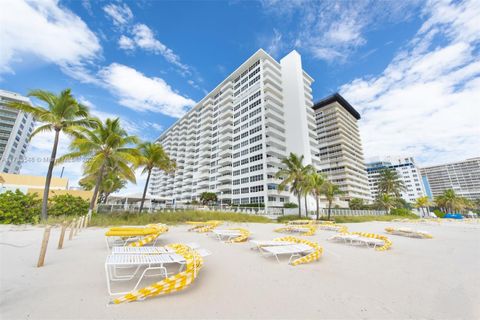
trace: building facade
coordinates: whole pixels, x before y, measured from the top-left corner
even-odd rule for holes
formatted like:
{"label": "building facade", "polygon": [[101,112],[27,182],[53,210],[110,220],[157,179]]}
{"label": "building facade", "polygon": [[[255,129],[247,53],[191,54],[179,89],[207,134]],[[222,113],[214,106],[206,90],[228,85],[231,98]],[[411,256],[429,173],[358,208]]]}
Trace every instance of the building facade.
{"label": "building facade", "polygon": [[380,161],[376,161],[367,164],[368,179],[373,198],[377,198],[379,194],[378,185],[380,171],[387,169],[397,170],[396,171],[399,177],[405,186],[405,190],[401,192],[401,197],[406,201],[413,204],[418,198],[426,195],[425,187],[422,182],[422,178],[420,173],[420,169],[416,166],[415,161],[413,157],[388,157]]}
{"label": "building facade", "polygon": [[286,202],[295,200],[288,191],[279,192],[277,188],[281,181],[275,178],[275,173],[282,167],[281,160],[291,152],[304,156],[304,163],[319,165],[316,153],[318,146],[316,137],[311,85],[313,80],[303,69],[300,55],[294,50],[278,62],[262,50],[258,50],[185,115],[159,137],[158,141],[177,164],[176,172],[168,175],[158,171],[154,172],[149,190],[152,195],[171,199],[178,203],[198,200],[201,192],[215,192],[222,203],[243,204],[264,204],[268,206],[282,206]]}
{"label": "building facade", "polygon": [[320,164],[318,168],[320,172],[324,173],[330,181],[338,185],[345,194],[341,197],[347,201],[353,198],[360,198],[367,202],[372,201],[364,160],[361,140],[358,128],[357,122],[360,118],[360,114],[339,94],[337,93],[318,102],[314,105],[319,152]]}
{"label": "building facade", "polygon": [[29,114],[22,111],[15,110],[5,105],[9,102],[16,101],[30,103],[29,99],[16,93],[0,90],[0,153],[1,157],[0,162],[0,172],[17,174],[19,173],[27,151],[29,139],[35,125],[33,117]]}
{"label": "building facade", "polygon": [[440,165],[432,166],[421,168],[422,177],[428,182],[428,186],[430,193],[430,197],[440,196],[445,190],[452,189],[460,196],[473,200],[480,198],[480,157],[476,157],[468,160]]}

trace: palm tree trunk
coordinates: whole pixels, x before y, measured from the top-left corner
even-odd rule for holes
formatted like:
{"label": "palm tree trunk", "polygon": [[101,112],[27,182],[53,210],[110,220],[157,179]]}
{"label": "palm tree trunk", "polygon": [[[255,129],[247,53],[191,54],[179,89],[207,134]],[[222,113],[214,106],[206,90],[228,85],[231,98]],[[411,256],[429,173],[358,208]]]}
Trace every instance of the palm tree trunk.
{"label": "palm tree trunk", "polygon": [[328,220],[330,220],[331,212],[331,206],[332,202],[330,201],[329,200],[328,211]]}
{"label": "palm tree trunk", "polygon": [[149,169],[148,173],[147,178],[144,189],[140,206],[140,213],[142,212],[146,196],[148,186],[151,174],[152,169]]}
{"label": "palm tree trunk", "polygon": [[92,198],[90,202],[90,205],[88,213],[88,217],[91,218],[92,212],[95,205],[99,190],[101,182],[102,181],[105,167],[105,164],[102,164],[101,169],[100,167],[99,175],[97,179]]}
{"label": "palm tree trunk", "polygon": [[105,192],[104,203],[105,204],[106,204],[109,196],[111,194],[107,192],[106,194]]}
{"label": "palm tree trunk", "polygon": [[307,197],[306,194],[304,198],[305,202],[306,214],[307,219],[309,215],[308,214],[308,208],[307,201]]}
{"label": "palm tree trunk", "polygon": [[45,182],[43,198],[42,202],[42,206],[41,219],[46,222],[48,215],[47,211],[48,209],[48,199],[50,186],[51,182],[56,155],[58,146],[60,129],[55,129],[55,135],[54,142],[51,154],[50,161]]}
{"label": "palm tree trunk", "polygon": [[298,204],[298,210],[299,208],[298,212],[300,218],[301,216],[301,196],[299,195],[297,196]]}
{"label": "palm tree trunk", "polygon": [[320,197],[316,196],[316,220],[319,220],[319,198]]}

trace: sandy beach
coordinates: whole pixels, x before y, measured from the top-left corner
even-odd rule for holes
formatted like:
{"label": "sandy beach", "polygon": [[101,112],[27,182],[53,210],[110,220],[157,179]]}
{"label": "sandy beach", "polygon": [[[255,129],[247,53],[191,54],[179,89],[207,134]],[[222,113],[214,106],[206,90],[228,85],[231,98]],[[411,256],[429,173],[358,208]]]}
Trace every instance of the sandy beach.
{"label": "sandy beach", "polygon": [[[361,318],[404,319],[409,318],[442,319],[480,319],[480,226],[461,223],[421,224],[371,222],[369,223],[347,224],[350,230],[385,234],[384,228],[388,226],[406,226],[431,232],[435,239],[415,239],[391,235],[392,250],[381,252],[366,248],[325,241],[335,232],[321,230],[307,239],[317,241],[324,249],[324,254],[318,262],[290,267],[286,258],[279,263],[273,258],[262,257],[249,243],[231,244],[222,243],[209,235],[187,232],[188,226],[182,225],[171,227],[169,232],[161,236],[160,245],[181,242],[196,242],[211,252],[195,283],[184,291],[143,301],[111,306],[106,286],[104,263],[108,253],[104,239],[105,228],[87,228],[70,241],[66,240],[64,249],[56,250],[59,228],[52,230],[44,268],[35,267],[44,229],[33,227],[0,226],[0,319],[78,319],[229,318],[253,318],[260,319],[297,318],[352,319]],[[281,236],[273,231],[279,224],[225,224],[226,227],[242,226],[252,232],[251,239],[266,240]],[[149,278],[147,283],[157,279]]]}

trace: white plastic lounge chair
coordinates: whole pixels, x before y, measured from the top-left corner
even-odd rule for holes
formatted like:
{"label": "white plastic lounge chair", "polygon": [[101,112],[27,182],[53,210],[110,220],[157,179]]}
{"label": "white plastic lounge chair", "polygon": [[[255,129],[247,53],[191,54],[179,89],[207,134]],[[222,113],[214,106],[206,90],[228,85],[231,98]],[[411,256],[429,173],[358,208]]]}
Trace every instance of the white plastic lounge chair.
{"label": "white plastic lounge chair", "polygon": [[313,247],[303,244],[292,244],[290,245],[278,246],[274,246],[260,247],[260,253],[268,255],[272,255],[276,258],[277,262],[280,262],[278,255],[290,255],[289,262],[291,264],[292,259],[300,257],[304,254],[309,253],[313,251]]}
{"label": "white plastic lounge chair", "polygon": [[251,243],[255,245],[252,249],[260,249],[261,247],[274,246],[283,246],[287,245],[294,244],[293,242],[283,241],[265,240],[250,240]]}
{"label": "white plastic lounge chair", "polygon": [[213,232],[217,239],[221,241],[228,241],[234,238],[238,237],[242,235],[239,231],[235,230],[213,230]]}
{"label": "white plastic lounge chair", "polygon": [[355,241],[361,238],[357,235],[345,234],[337,234],[327,239],[328,240],[333,241],[337,240],[341,240],[345,243],[349,242],[351,244]]}
{"label": "white plastic lounge chair", "polygon": [[[116,295],[125,294],[136,290],[144,277],[158,276],[167,277],[168,275],[167,265],[172,264],[179,264],[180,266],[178,272],[181,272],[186,262],[184,257],[178,254],[174,253],[146,254],[138,253],[131,253],[125,254],[112,254],[106,257],[105,268],[107,284],[107,288],[110,295]],[[134,279],[142,268],[144,268],[132,290],[124,292],[112,292],[111,287],[111,282],[118,281],[128,281]],[[134,268],[133,272],[125,274],[119,275],[117,271],[119,269],[126,269],[128,268]],[[198,249],[197,252],[203,257],[211,255],[211,252],[205,249]],[[156,270],[157,273],[151,272]]]}
{"label": "white plastic lounge chair", "polygon": [[[167,247],[113,247],[112,250],[112,254],[159,254],[172,253],[175,251],[174,250]],[[187,243],[186,245],[190,247],[192,249],[196,249],[200,248],[199,244],[197,243]]]}

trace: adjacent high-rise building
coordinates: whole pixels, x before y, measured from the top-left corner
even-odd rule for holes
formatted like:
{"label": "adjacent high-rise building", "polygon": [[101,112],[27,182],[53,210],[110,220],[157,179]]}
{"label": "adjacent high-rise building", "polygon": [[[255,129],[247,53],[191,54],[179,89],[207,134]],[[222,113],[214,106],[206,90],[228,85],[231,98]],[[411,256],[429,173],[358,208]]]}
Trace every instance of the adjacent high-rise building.
{"label": "adjacent high-rise building", "polygon": [[16,93],[2,90],[0,90],[0,153],[1,157],[0,162],[0,172],[18,174],[20,170],[26,154],[29,139],[34,127],[34,119],[30,114],[10,108],[6,105],[8,102],[15,101],[30,103],[29,99]]}
{"label": "adjacent high-rise building", "polygon": [[296,200],[288,191],[279,192],[277,188],[281,181],[275,178],[276,173],[282,165],[281,160],[291,152],[304,156],[304,163],[318,165],[318,145],[316,137],[311,85],[313,80],[303,69],[300,55],[294,50],[278,62],[261,49],[247,60],[198,103],[184,116],[160,136],[158,140],[178,166],[174,174],[165,174],[155,170],[149,190],[151,194],[180,202],[198,200],[201,192],[214,192],[223,203],[242,204],[264,204],[268,206],[282,206],[285,202]]}
{"label": "adjacent high-rise building", "polygon": [[389,169],[396,170],[398,176],[404,185],[404,189],[401,193],[401,197],[406,201],[413,204],[417,198],[427,195],[421,178],[420,170],[416,165],[413,157],[387,157],[379,161],[372,162],[367,164],[368,179],[373,198],[377,198],[379,194],[378,185],[380,172],[385,169]]}
{"label": "adjacent high-rise building", "polygon": [[341,190],[345,193],[342,197],[345,201],[354,198],[359,198],[368,202],[372,200],[364,160],[361,139],[358,128],[357,122],[360,118],[360,114],[339,94],[337,93],[316,103],[313,107],[315,111],[317,137],[319,146],[318,152],[319,152],[320,163],[318,168],[320,172],[324,173],[330,181],[340,186]]}
{"label": "adjacent high-rise building", "polygon": [[445,190],[451,189],[455,191],[457,195],[465,197],[471,200],[480,199],[480,157],[475,157],[477,158],[468,159],[464,161],[432,166],[421,168],[422,177],[427,184],[426,187],[430,197],[440,196]]}

